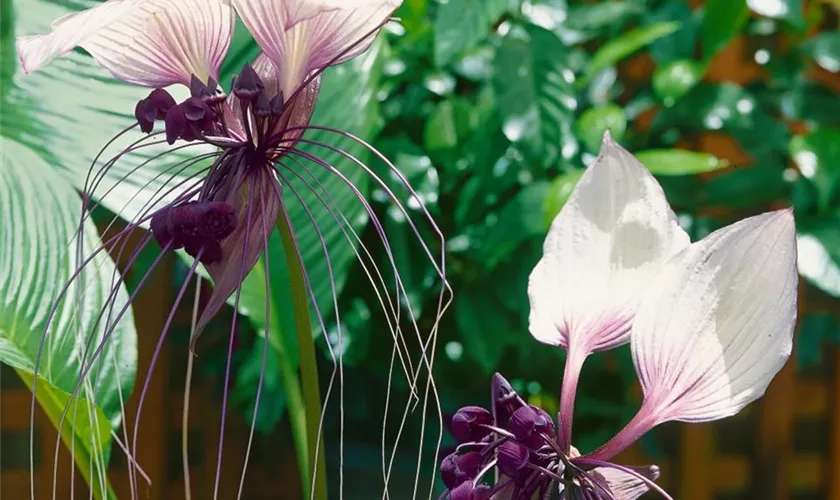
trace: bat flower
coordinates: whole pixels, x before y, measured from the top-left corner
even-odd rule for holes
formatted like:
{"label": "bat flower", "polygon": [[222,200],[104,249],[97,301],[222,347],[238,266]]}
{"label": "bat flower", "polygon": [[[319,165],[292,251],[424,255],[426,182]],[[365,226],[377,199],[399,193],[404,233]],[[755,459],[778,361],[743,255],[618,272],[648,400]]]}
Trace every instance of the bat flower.
{"label": "bat flower", "polygon": [[[175,180],[166,184],[122,232],[104,242],[103,249],[116,247],[133,230],[141,226],[152,229],[128,260],[128,268],[134,264],[142,247],[154,239],[165,251],[180,250],[195,258],[188,279],[203,265],[215,285],[193,329],[193,341],[242,283],[267,248],[269,237],[279,218],[288,219],[284,191],[303,206],[321,242],[335,295],[328,252],[320,226],[324,220],[314,216],[297,190],[310,189],[358,255],[364,250],[368,258],[359,261],[373,284],[389,290],[366,249],[312,167],[337,176],[363,206],[391,261],[395,265],[381,222],[354,183],[331,163],[298,146],[303,143],[352,163],[385,190],[410,223],[411,218],[403,204],[371,167],[344,150],[303,136],[311,128],[352,141],[371,152],[416,201],[420,200],[403,175],[384,157],[363,140],[338,129],[310,124],[323,70],[364,53],[399,4],[401,0],[109,0],[89,9],[57,20],[49,33],[18,37],[17,51],[22,71],[29,73],[79,46],[118,80],[151,88],[149,95],[135,104],[133,128],[139,128],[145,135],[91,172],[85,191],[86,201],[109,168],[131,153],[144,153],[148,147],[168,148],[137,167],[173,154],[180,160],[169,172]],[[263,51],[251,64],[245,64],[226,90],[218,84],[219,70],[230,44],[237,15]],[[385,312],[399,318],[401,278],[395,268],[397,298],[377,295]],[[159,342],[156,357],[176,310],[186,292],[187,278],[178,295]],[[409,225],[443,279],[442,271],[413,222]],[[439,236],[440,234],[421,202],[418,209]],[[178,101],[169,90],[180,85],[185,98]],[[176,175],[192,167],[199,172],[185,177]],[[159,258],[142,280],[141,286],[160,260]],[[315,295],[306,276],[311,301]]]}
{"label": "bat flower", "polygon": [[[643,390],[643,403],[634,418],[601,448],[583,455],[571,443],[573,399],[561,397],[557,427],[543,410],[526,404],[500,376],[493,378],[493,411],[464,407],[452,418],[451,431],[461,445],[440,466],[447,489],[444,498],[518,499],[541,498],[557,487],[569,498],[632,500],[651,489],[670,499],[655,483],[660,471],[655,467],[626,467],[610,460],[654,427],[667,421],[706,422],[731,416],[761,396],[790,355],[796,315],[797,284],[795,228],[792,210],[786,209],[750,217],[716,231],[696,243],[688,244],[655,180],[630,154],[606,138],[599,159],[587,170],[565,208],[555,221],[545,243],[545,254],[531,276],[529,292],[531,303],[531,332],[538,340],[567,348],[568,355],[562,389],[574,394],[581,359],[590,353],[629,342],[635,368]],[[488,472],[495,469],[500,477],[489,481]]]}

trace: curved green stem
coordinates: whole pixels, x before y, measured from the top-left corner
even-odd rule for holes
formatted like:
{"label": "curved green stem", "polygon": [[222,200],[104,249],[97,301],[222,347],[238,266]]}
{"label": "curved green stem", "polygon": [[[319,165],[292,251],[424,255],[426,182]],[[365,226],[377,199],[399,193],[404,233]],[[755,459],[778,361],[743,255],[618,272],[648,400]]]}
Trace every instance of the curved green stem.
{"label": "curved green stem", "polygon": [[277,226],[282,239],[290,280],[290,286],[298,344],[298,348],[306,424],[310,480],[314,477],[313,489],[307,497],[316,500],[327,500],[326,464],[323,437],[320,432],[321,402],[316,352],[311,327],[308,292],[304,274],[302,258],[286,212],[282,210],[282,214],[278,217]]}

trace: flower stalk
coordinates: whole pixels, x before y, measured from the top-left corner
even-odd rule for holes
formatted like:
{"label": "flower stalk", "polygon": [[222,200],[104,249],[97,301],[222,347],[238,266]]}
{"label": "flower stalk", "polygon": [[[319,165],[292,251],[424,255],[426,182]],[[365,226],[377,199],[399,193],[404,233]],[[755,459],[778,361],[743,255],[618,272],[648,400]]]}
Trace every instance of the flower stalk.
{"label": "flower stalk", "polygon": [[[301,432],[301,425],[305,429],[307,462],[306,469],[308,476],[302,486],[307,497],[316,500],[327,500],[326,465],[320,422],[322,410],[317,362],[308,303],[308,290],[304,273],[304,264],[287,214],[285,212],[277,218],[277,225],[283,245],[290,281],[290,286],[298,348],[302,391],[305,419],[304,423],[292,421],[293,433],[297,435]],[[281,360],[281,366],[289,367],[288,361]],[[296,438],[296,447],[300,447],[300,440]],[[301,453],[298,449],[299,467]]]}

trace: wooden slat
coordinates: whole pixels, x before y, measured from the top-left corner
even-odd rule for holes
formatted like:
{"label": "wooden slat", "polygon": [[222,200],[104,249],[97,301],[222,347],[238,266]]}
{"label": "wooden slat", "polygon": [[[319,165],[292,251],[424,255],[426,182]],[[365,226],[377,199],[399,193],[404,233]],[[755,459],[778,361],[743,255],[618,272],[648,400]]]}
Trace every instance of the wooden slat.
{"label": "wooden slat", "polygon": [[840,351],[836,347],[833,354],[834,368],[833,380],[831,382],[831,402],[833,418],[831,420],[831,437],[829,465],[830,467],[828,490],[830,499],[835,500],[840,500],[840,418],[837,417],[840,415]]}
{"label": "wooden slat", "polygon": [[714,472],[712,468],[713,458],[713,424],[692,424],[683,426],[679,464],[680,475],[678,492],[674,497],[689,500],[711,500],[713,496],[713,480]]}
{"label": "wooden slat", "polygon": [[762,480],[753,481],[754,497],[769,500],[785,500],[789,499],[790,465],[793,447],[793,431],[794,404],[796,381],[796,367],[794,363],[788,363],[774,379],[761,401],[761,411],[758,417],[758,428],[755,475]]}

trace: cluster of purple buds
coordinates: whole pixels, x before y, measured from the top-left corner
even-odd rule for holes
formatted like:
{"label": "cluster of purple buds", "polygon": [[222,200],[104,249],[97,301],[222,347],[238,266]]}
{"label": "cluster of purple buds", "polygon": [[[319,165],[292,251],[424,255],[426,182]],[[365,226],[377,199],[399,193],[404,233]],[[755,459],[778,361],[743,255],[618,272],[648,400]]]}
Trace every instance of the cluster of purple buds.
{"label": "cluster of purple buds", "polygon": [[259,118],[274,117],[278,117],[282,116],[285,110],[285,105],[283,93],[279,92],[272,96],[266,91],[265,86],[261,79],[254,69],[249,64],[245,64],[240,74],[235,76],[231,86],[233,94],[243,103],[250,105],[255,115]]}
{"label": "cluster of purple buds", "polygon": [[202,137],[207,134],[217,134],[217,122],[221,112],[220,104],[224,102],[226,97],[219,89],[218,83],[211,78],[206,85],[193,75],[190,87],[191,96],[178,104],[168,91],[160,88],[154,89],[147,98],[140,100],[135,107],[135,116],[143,132],[148,133],[152,131],[155,121],[163,121],[165,125],[166,139],[169,144],[174,144],[175,140],[193,141]]}
{"label": "cluster of purple buds", "polygon": [[[447,489],[440,500],[485,500],[503,498],[513,500],[530,500],[534,498],[547,498],[557,491],[564,491],[568,498],[576,498],[600,500],[617,498],[602,474],[573,448],[564,453],[552,418],[543,409],[527,404],[501,375],[495,374],[492,385],[493,405],[492,411],[476,406],[463,407],[451,418],[450,431],[459,444],[454,451],[441,461],[441,477]],[[638,473],[653,478],[658,477],[658,468],[648,467]]]}
{"label": "cluster of purple buds", "polygon": [[151,221],[151,231],[161,247],[173,250],[183,248],[190,255],[199,259],[204,265],[219,262],[222,258],[221,242],[233,232],[236,227],[236,218],[233,205],[223,202],[187,202],[182,204],[164,208],[153,215]]}
{"label": "cluster of purple buds", "polygon": [[[494,401],[493,412],[477,406],[462,407],[452,418],[450,428],[452,434],[459,443],[455,451],[443,459],[441,466],[442,479],[448,489],[442,497],[451,500],[487,500],[500,492],[515,493],[511,498],[530,498],[539,491],[541,498],[553,482],[553,476],[559,477],[564,466],[560,459],[555,441],[555,428],[552,418],[542,409],[525,403],[500,375],[495,375],[493,384]],[[481,483],[495,467],[505,477],[492,486]]]}

